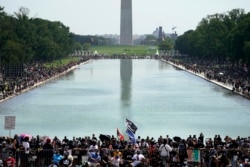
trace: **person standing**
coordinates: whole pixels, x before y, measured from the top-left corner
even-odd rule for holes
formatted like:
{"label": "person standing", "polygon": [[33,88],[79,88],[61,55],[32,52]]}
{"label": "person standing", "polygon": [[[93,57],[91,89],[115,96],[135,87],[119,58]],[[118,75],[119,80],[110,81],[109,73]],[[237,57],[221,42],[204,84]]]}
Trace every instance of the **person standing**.
{"label": "person standing", "polygon": [[53,153],[54,149],[51,143],[51,139],[47,138],[49,139],[46,139],[46,143],[43,145],[43,149],[44,163],[45,166],[49,166],[50,165],[52,161]]}
{"label": "person standing", "polygon": [[22,142],[22,144],[24,151],[22,154],[23,156],[21,157],[23,157],[21,161],[21,166],[24,167],[28,167],[29,165],[28,159],[30,152],[30,148],[29,137],[28,136],[24,137],[24,138]]}
{"label": "person standing", "polygon": [[18,167],[19,155],[19,145],[20,147],[19,142],[19,136],[16,134],[13,139],[12,144],[13,155],[15,158],[16,163],[17,161],[17,165]]}
{"label": "person standing", "polygon": [[168,167],[169,165],[170,155],[171,150],[172,152],[172,147],[171,149],[170,145],[167,144],[167,140],[165,139],[164,139],[162,144],[160,145],[159,149],[160,157],[162,160],[165,167]]}
{"label": "person standing", "polygon": [[178,152],[180,163],[183,167],[184,164],[184,160],[185,161],[187,157],[188,159],[186,144],[185,140],[184,139],[182,140],[181,141],[178,147]]}

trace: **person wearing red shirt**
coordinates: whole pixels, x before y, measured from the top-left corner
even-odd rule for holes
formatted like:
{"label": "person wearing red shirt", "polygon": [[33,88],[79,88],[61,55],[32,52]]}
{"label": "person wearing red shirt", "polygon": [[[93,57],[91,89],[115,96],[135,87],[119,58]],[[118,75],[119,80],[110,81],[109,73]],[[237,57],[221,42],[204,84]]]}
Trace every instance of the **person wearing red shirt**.
{"label": "person wearing red shirt", "polygon": [[5,161],[6,166],[9,167],[15,167],[16,163],[16,162],[15,158],[13,158],[11,153],[10,152],[9,156]]}

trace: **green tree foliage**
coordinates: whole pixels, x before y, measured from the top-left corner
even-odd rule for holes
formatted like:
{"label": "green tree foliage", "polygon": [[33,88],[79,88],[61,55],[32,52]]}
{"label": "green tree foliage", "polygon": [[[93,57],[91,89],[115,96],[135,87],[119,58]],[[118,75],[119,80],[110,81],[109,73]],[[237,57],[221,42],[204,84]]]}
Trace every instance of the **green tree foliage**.
{"label": "green tree foliage", "polygon": [[7,64],[17,64],[30,63],[34,61],[50,61],[63,58],[68,56],[74,50],[74,46],[73,36],[71,32],[70,34],[69,28],[64,25],[60,22],[53,22],[45,20],[38,18],[29,18],[29,9],[21,7],[18,12],[14,12],[14,16],[7,15],[4,11],[4,7],[0,7],[0,60],[2,65]]}
{"label": "green tree foliage", "polygon": [[250,40],[249,42],[245,42],[244,45],[243,52],[244,50],[244,55],[246,55],[246,61],[249,65],[250,63]]}
{"label": "green tree foliage", "polygon": [[145,45],[156,45],[158,42],[157,38],[153,35],[147,35],[143,43]]}
{"label": "green tree foliage", "polygon": [[226,13],[210,15],[205,18],[203,18],[195,30],[190,30],[186,32],[182,35],[178,37],[175,43],[175,49],[181,53],[200,58],[204,58],[210,60],[214,60],[219,62],[229,60],[233,63],[238,63],[240,62],[249,64],[249,54],[248,50],[250,38],[250,13],[246,14],[243,9],[234,9]]}
{"label": "green tree foliage", "polygon": [[90,49],[91,45],[90,43],[84,43],[83,46],[83,50],[89,51],[88,50]]}
{"label": "green tree foliage", "polygon": [[168,37],[166,38],[165,39],[165,40],[159,43],[158,47],[159,49],[160,50],[165,52],[166,51],[172,50],[174,46],[174,42],[172,38]]}

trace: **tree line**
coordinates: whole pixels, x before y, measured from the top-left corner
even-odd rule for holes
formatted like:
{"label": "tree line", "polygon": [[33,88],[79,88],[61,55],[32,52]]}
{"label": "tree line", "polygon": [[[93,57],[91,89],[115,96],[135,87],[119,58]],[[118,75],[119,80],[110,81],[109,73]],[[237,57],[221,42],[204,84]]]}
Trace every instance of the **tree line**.
{"label": "tree line", "polygon": [[78,35],[71,33],[69,28],[59,21],[52,21],[46,20],[39,18],[29,18],[29,12],[30,12],[28,8],[22,7],[16,12],[12,15],[7,14],[4,10],[4,7],[0,7],[0,65],[7,65],[28,64],[34,62],[50,62],[54,60],[63,59],[76,50],[86,50],[90,49],[91,45],[98,45],[98,41],[105,41],[110,40],[101,37],[93,36],[84,36]]}
{"label": "tree line", "polygon": [[195,30],[186,31],[183,35],[179,36],[175,42],[175,49],[184,54],[201,59],[209,60],[213,61],[222,62],[228,61],[234,64],[241,64],[243,63],[250,64],[250,13],[246,14],[243,9],[234,9],[226,13],[209,15],[201,20]]}
{"label": "tree line", "polygon": [[15,12],[13,16],[6,14],[3,7],[0,7],[0,56],[2,64],[17,64],[30,63],[34,61],[49,61],[66,57],[70,53],[71,53],[73,48],[74,42],[72,39],[72,33],[70,33],[69,28],[64,25],[59,21],[53,22],[45,20],[38,18],[29,18],[29,9],[21,7],[18,12]]}
{"label": "tree line", "polygon": [[[51,21],[38,18],[29,18],[29,9],[22,7],[13,15],[9,15],[4,12],[4,7],[0,7],[0,64],[18,64],[31,63],[35,61],[39,61],[46,62],[64,58],[76,50],[88,50],[93,45],[109,45],[115,42],[106,38],[94,36],[84,36],[71,33],[69,28],[59,21]],[[195,30],[186,31],[183,35],[177,37],[174,43],[171,39],[158,43],[159,50],[168,50],[173,48],[183,54],[202,59],[211,60],[215,60],[219,62],[226,61],[230,61],[233,63],[243,63],[250,64],[250,13],[246,14],[243,9],[234,9],[226,13],[210,15],[202,19]]]}

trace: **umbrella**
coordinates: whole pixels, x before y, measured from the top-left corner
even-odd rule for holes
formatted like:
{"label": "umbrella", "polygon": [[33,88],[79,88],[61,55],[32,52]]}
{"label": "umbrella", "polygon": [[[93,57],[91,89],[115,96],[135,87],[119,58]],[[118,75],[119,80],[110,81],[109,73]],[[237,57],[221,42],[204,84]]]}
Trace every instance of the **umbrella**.
{"label": "umbrella", "polygon": [[32,137],[32,135],[26,133],[22,133],[21,135],[20,133],[20,137],[23,139],[26,137],[30,138],[29,139],[29,141]]}
{"label": "umbrella", "polygon": [[174,136],[176,137],[173,137],[173,140],[176,142],[180,142],[181,140],[182,139],[178,136]]}
{"label": "umbrella", "polygon": [[100,134],[99,138],[102,142],[105,141],[110,141],[111,140],[109,135]]}

